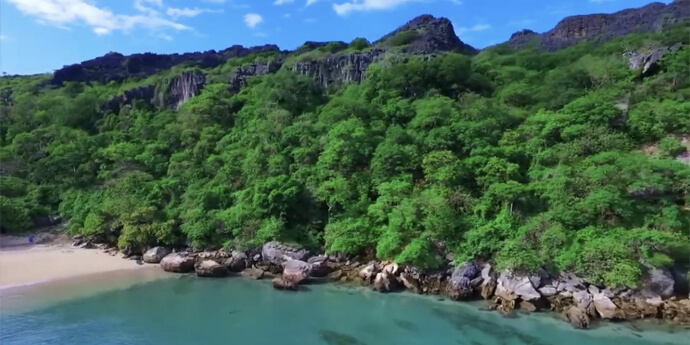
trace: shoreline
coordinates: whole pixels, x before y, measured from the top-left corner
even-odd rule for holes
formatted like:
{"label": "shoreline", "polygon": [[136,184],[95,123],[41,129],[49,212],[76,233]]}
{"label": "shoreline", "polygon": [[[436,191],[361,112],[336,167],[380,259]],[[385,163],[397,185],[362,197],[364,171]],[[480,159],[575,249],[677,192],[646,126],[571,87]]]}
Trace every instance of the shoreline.
{"label": "shoreline", "polygon": [[144,267],[131,260],[124,260],[120,257],[102,251],[71,246],[71,241],[63,236],[57,236],[34,244],[28,243],[27,237],[7,236],[0,236],[0,292],[7,290],[79,277],[86,275],[125,270],[136,270]]}
{"label": "shoreline", "polygon": [[[272,281],[273,287],[279,290],[309,290],[300,287],[315,284],[327,284],[359,286],[376,293],[388,293],[405,292],[455,302],[481,303],[486,311],[496,311],[509,318],[514,312],[559,315],[576,328],[595,328],[600,324],[628,323],[633,326],[643,320],[689,328],[690,300],[662,299],[641,299],[633,289],[628,295],[605,296],[606,290],[580,282],[576,290],[556,290],[548,284],[559,285],[556,277],[548,278],[549,283],[537,283],[531,290],[535,297],[517,287],[504,287],[534,278],[507,275],[493,271],[490,265],[468,269],[467,265],[436,272],[423,272],[411,266],[398,265],[387,261],[370,261],[313,254],[275,242],[267,243],[264,247],[244,252],[220,250],[216,251],[174,252],[162,247],[155,247],[143,254],[121,255],[112,247],[81,242],[73,243],[65,239],[49,243],[26,246],[0,247],[0,298],[7,301],[8,295],[21,295],[57,286],[67,287],[53,299],[64,299],[64,295],[77,297],[85,291],[98,292],[105,289],[93,287],[108,281],[125,287],[137,283],[138,278],[133,279],[123,278],[141,276],[146,281],[189,274],[200,277],[242,276],[247,279]],[[457,286],[455,279],[458,271],[467,278],[465,286]],[[548,296],[543,293],[543,287],[551,287],[553,294]],[[71,290],[84,290],[78,294]],[[27,272],[26,267],[34,268]]]}

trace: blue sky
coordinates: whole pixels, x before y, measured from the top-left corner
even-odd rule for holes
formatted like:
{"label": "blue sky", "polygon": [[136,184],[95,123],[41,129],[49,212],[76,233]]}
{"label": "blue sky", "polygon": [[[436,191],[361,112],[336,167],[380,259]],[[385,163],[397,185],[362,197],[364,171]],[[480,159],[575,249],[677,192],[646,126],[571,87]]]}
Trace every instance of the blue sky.
{"label": "blue sky", "polygon": [[100,56],[110,51],[126,54],[145,52],[168,53],[223,49],[234,44],[249,46],[273,43],[284,49],[294,49],[306,41],[351,40],[356,37],[364,37],[373,41],[418,15],[426,13],[449,18],[453,23],[456,33],[465,42],[478,48],[506,41],[512,33],[525,27],[541,33],[551,28],[560,20],[567,15],[612,12],[625,8],[642,6],[650,1],[642,0],[0,0],[0,71],[12,74],[28,74],[50,72],[63,66]]}

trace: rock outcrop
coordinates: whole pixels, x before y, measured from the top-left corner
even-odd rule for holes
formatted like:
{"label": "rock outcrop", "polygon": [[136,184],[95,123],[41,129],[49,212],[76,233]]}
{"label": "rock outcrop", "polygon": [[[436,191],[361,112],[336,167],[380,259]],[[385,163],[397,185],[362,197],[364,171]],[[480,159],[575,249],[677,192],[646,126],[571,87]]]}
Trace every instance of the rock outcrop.
{"label": "rock outcrop", "polygon": [[170,254],[170,250],[164,247],[158,246],[159,247],[154,247],[146,251],[143,255],[143,262],[151,264],[155,264],[160,263],[163,258]]}
{"label": "rock outcrop", "polygon": [[190,66],[197,66],[203,68],[212,68],[224,63],[229,59],[233,58],[244,57],[251,54],[272,53],[280,53],[280,49],[275,45],[267,45],[247,48],[239,45],[235,45],[218,52],[214,50],[181,54],[155,54],[151,53],[137,54],[126,56],[120,53],[112,52],[97,58],[61,68],[54,73],[51,83],[55,85],[61,85],[65,82],[71,81],[82,82],[98,82],[106,84],[112,81],[119,82],[135,77],[146,77],[180,64],[184,63]]}
{"label": "rock outcrop", "polygon": [[244,252],[236,251],[232,251],[231,256],[224,261],[224,266],[231,272],[241,272],[250,265],[247,265],[248,261],[248,256]]}
{"label": "rock outcrop", "polygon": [[326,88],[333,86],[339,86],[345,84],[362,82],[365,78],[365,72],[369,66],[386,52],[382,49],[375,49],[366,52],[347,54],[330,54],[321,59],[305,60],[298,62],[294,66],[289,67],[291,71],[314,78],[321,87]]}
{"label": "rock outcrop", "polygon": [[425,14],[414,18],[405,24],[378,40],[373,44],[385,45],[389,39],[405,31],[416,31],[418,34],[405,51],[417,54],[428,54],[443,51],[460,51],[471,54],[476,53],[477,50],[461,41],[455,33],[453,26],[449,19],[441,17],[437,18],[431,15]]}
{"label": "rock outcrop", "polygon": [[223,277],[228,276],[229,272],[226,267],[212,260],[202,260],[204,261],[197,262],[194,267],[197,275],[201,277]]}
{"label": "rock outcrop", "polygon": [[579,15],[567,17],[562,20],[552,29],[542,34],[538,34],[530,30],[522,30],[512,35],[508,43],[511,46],[518,49],[532,44],[541,49],[552,51],[563,49],[583,41],[588,40],[597,43],[603,42],[635,32],[655,32],[664,26],[677,23],[690,17],[690,0],[677,0],[667,4],[656,2],[638,8],[628,9],[609,14],[601,14]]}
{"label": "rock outcrop", "polygon": [[185,273],[193,272],[196,261],[195,258],[181,253],[171,253],[163,258],[160,262],[160,264],[163,270],[168,272]]}
{"label": "rock outcrop", "polygon": [[176,109],[201,92],[206,82],[206,77],[204,74],[186,71],[173,78],[164,80],[160,83],[137,87],[123,92],[123,93],[111,99],[103,105],[102,109],[107,112],[118,113],[123,106],[128,105],[133,106],[137,102],[141,102],[159,109]]}
{"label": "rock outcrop", "polygon": [[284,244],[276,241],[272,241],[265,244],[262,249],[261,254],[263,260],[271,264],[278,265],[282,265],[285,261],[294,260],[306,261],[312,255],[309,251],[303,248]]}

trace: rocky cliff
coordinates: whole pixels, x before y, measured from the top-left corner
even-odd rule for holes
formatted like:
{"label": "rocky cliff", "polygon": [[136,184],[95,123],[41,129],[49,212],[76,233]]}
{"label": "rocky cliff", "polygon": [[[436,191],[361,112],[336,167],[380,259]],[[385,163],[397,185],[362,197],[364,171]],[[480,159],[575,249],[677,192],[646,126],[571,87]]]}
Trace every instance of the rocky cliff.
{"label": "rocky cliff", "polygon": [[[430,15],[420,15],[374,42],[372,49],[358,52],[346,52],[347,45],[343,42],[307,42],[293,52],[281,51],[275,44],[249,48],[234,46],[219,52],[214,51],[165,55],[147,53],[128,56],[113,52],[102,57],[65,67],[55,72],[51,83],[60,85],[66,81],[96,82],[107,83],[113,81],[119,82],[129,78],[143,78],[180,64],[209,68],[223,64],[229,59],[243,57],[253,54],[272,53],[274,57],[268,62],[255,62],[236,67],[227,80],[230,92],[236,92],[247,83],[249,77],[274,73],[283,68],[315,78],[322,87],[327,88],[349,83],[358,83],[364,80],[367,67],[393,49],[400,52],[427,56],[450,51],[474,54],[477,50],[461,41],[455,33],[452,23],[447,18],[437,18]],[[538,48],[551,51],[562,49],[585,40],[602,42],[637,31],[649,32],[657,30],[666,25],[677,23],[690,17],[690,0],[677,0],[669,4],[655,2],[639,8],[620,11],[612,14],[599,14],[572,16],[562,20],[553,29],[541,34],[527,29],[514,33],[507,43],[515,49],[534,43]],[[143,100],[161,108],[176,108],[200,92],[207,78],[201,74],[182,74],[164,85],[147,85],[129,90],[111,100],[104,107],[116,112],[124,104],[131,104],[135,100]],[[318,49],[325,53],[312,58],[301,56]]]}
{"label": "rocky cliff", "polygon": [[151,53],[135,54],[127,56],[114,52],[109,53],[101,57],[64,67],[54,72],[52,83],[56,85],[60,85],[67,81],[108,83],[112,81],[119,82],[131,77],[146,77],[181,64],[197,66],[204,68],[212,68],[224,63],[229,59],[247,56],[251,54],[274,52],[279,53],[280,49],[275,45],[268,45],[246,48],[238,44],[218,52],[214,50],[181,54],[155,54]]}
{"label": "rocky cliff", "polygon": [[133,105],[135,101],[143,101],[159,109],[168,108],[176,109],[187,101],[201,92],[206,83],[206,77],[204,74],[191,72],[183,72],[178,76],[165,80],[158,84],[152,84],[138,87],[128,90],[117,96],[109,100],[103,107],[103,111],[117,113],[125,105]]}
{"label": "rocky cliff", "polygon": [[635,32],[649,32],[658,30],[665,26],[677,23],[690,17],[690,0],[677,0],[669,4],[654,2],[639,8],[628,9],[610,14],[601,14],[579,15],[567,17],[562,20],[552,29],[544,33],[540,34],[530,30],[523,30],[513,34],[508,43],[513,47],[518,49],[534,43],[538,48],[550,51],[560,50],[586,40],[594,41],[595,43],[608,41]]}

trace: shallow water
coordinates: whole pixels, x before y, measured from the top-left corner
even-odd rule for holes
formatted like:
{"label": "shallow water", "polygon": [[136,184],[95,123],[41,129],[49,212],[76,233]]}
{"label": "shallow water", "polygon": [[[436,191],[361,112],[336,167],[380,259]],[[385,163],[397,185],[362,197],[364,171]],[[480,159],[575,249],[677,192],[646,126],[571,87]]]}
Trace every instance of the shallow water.
{"label": "shallow water", "polygon": [[310,285],[307,292],[276,292],[268,281],[252,281],[239,278],[221,279],[199,279],[183,276],[140,283],[129,287],[47,304],[43,307],[35,305],[28,311],[8,311],[5,307],[0,318],[0,345],[52,344],[67,345],[161,344],[172,345],[182,344],[323,345],[440,345],[450,344],[477,345],[572,345],[624,344],[629,345],[658,344],[688,344],[688,330],[679,330],[674,333],[653,331],[635,332],[623,325],[608,325],[595,330],[574,331],[565,323],[543,315],[524,315],[506,320],[496,313],[479,311],[476,305],[442,301],[432,298],[406,294],[379,294],[366,289],[347,288],[331,285]]}

